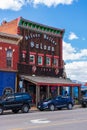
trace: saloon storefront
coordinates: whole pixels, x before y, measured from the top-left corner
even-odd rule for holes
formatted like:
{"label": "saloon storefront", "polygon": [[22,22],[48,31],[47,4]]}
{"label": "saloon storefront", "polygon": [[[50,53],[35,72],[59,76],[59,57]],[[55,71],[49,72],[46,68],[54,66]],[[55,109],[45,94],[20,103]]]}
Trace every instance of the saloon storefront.
{"label": "saloon storefront", "polygon": [[[30,76],[20,75],[21,80],[22,79],[24,91],[29,92],[33,98],[33,103],[36,104],[41,100],[43,100],[45,98],[54,97],[52,96],[61,95],[66,96],[66,89],[64,88],[68,87],[70,89],[70,93],[69,91],[68,96],[70,96],[74,98],[75,98],[73,92],[74,87],[77,87],[78,89],[78,99],[80,99],[81,93],[81,84],[75,83],[74,83],[69,79],[60,78],[48,77],[34,76]],[[65,94],[63,90],[65,89]]]}

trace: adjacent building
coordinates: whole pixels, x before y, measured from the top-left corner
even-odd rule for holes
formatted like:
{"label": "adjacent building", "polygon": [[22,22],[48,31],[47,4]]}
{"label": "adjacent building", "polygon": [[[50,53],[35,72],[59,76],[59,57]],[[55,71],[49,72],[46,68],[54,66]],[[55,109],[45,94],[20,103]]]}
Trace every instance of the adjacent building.
{"label": "adjacent building", "polygon": [[18,68],[17,70],[17,65],[19,58],[18,56],[19,52],[19,47],[18,45],[21,39],[21,37],[19,36],[3,33],[0,32],[0,96],[11,92],[15,92],[16,90],[16,83]]}

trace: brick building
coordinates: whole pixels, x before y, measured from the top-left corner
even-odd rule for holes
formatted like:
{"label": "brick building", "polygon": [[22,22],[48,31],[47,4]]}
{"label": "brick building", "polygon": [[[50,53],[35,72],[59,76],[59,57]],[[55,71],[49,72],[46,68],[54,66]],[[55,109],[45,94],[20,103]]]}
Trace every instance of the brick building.
{"label": "brick building", "polygon": [[8,33],[11,34],[16,35],[16,34],[21,36],[23,37],[22,42],[23,43],[19,44],[19,59],[17,64],[18,70],[19,80],[18,91],[20,91],[20,89],[23,89],[28,92],[32,94],[35,103],[37,104],[37,102],[41,99],[42,95],[45,95],[45,97],[49,97],[51,93],[52,94],[62,94],[62,91],[64,87],[70,87],[70,95],[73,96],[73,87],[76,86],[79,88],[79,97],[80,95],[80,84],[73,83],[71,80],[67,79],[66,80],[66,75],[64,69],[64,63],[62,55],[62,44],[64,32],[65,32],[64,29],[60,29],[52,27],[51,27],[37,23],[27,20],[21,17],[9,22],[4,22],[0,27],[0,32]]}
{"label": "brick building", "polygon": [[21,37],[19,36],[3,33],[0,32],[0,96],[4,94],[5,93],[10,92],[14,92],[16,88],[15,89],[16,83],[17,69],[17,65],[19,58],[18,56],[19,52],[19,48],[18,44],[21,39]]}

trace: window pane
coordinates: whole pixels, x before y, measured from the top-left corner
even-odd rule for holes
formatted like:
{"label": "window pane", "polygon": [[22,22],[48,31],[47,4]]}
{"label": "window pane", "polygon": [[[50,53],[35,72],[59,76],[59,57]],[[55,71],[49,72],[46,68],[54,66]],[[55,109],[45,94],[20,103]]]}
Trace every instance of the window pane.
{"label": "window pane", "polygon": [[7,57],[12,57],[12,50],[8,49],[7,52]]}
{"label": "window pane", "polygon": [[12,65],[12,50],[10,49],[8,49],[6,55],[6,57],[7,67],[11,67]]}
{"label": "window pane", "polygon": [[40,56],[38,56],[38,65],[42,65],[42,57]]}
{"label": "window pane", "polygon": [[54,65],[57,66],[58,66],[58,59],[54,58]]}
{"label": "window pane", "polygon": [[51,65],[51,58],[47,57],[46,58],[46,65]]}
{"label": "window pane", "polygon": [[30,55],[30,63],[35,63],[35,56],[34,55]]}

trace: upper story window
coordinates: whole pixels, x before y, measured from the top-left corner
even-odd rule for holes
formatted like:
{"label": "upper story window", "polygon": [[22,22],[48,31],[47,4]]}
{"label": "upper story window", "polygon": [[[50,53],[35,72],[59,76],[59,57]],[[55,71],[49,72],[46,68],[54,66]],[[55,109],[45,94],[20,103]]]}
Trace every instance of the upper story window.
{"label": "upper story window", "polygon": [[30,60],[29,58],[30,64],[35,64],[35,57],[36,53],[30,52]]}
{"label": "upper story window", "polygon": [[13,53],[12,49],[8,49],[6,53],[6,59],[7,67],[12,67],[12,59]]}
{"label": "upper story window", "polygon": [[51,66],[51,57],[53,56],[49,55],[46,55],[46,66]]}
{"label": "upper story window", "polygon": [[24,49],[22,52],[22,61],[25,62],[26,60],[26,51]]}
{"label": "upper story window", "polygon": [[43,54],[38,54],[38,65],[43,65]]}
{"label": "upper story window", "polygon": [[58,67],[58,56],[54,56],[54,60],[53,63],[54,67]]}

